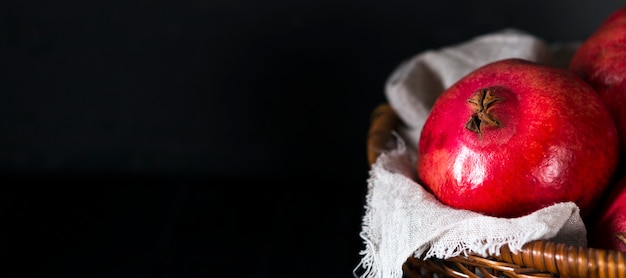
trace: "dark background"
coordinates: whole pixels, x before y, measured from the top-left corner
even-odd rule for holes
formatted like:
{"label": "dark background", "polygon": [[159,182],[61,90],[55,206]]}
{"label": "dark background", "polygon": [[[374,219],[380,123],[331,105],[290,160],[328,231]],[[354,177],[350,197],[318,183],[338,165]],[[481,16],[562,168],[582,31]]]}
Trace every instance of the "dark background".
{"label": "dark background", "polygon": [[509,27],[525,30],[550,42],[581,41],[612,11],[621,5],[620,1],[294,1],[200,0],[186,1],[72,1],[10,0],[0,3],[0,170],[3,188],[0,197],[0,252],[4,271],[11,271],[11,277],[350,277],[364,247],[359,235],[368,178],[365,139],[371,110],[385,99],[382,90],[387,77],[399,63],[422,51],[465,41],[475,36]]}

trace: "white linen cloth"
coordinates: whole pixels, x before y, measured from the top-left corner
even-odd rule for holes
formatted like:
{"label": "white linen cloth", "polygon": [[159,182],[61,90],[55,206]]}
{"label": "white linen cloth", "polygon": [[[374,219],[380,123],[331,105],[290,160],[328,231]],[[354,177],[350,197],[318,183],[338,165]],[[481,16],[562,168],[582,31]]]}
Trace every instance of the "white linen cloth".
{"label": "white linen cloth", "polygon": [[[578,45],[576,42],[549,45],[537,37],[516,29],[507,29],[483,35],[459,44],[420,53],[400,65],[391,75],[385,87],[385,96],[404,124],[396,130],[397,147],[382,154],[371,168],[361,234],[366,248],[361,252],[362,259],[353,274],[362,277],[402,277],[402,266],[408,257],[447,259],[454,256],[472,253],[497,255],[501,246],[507,245],[515,252],[530,240],[547,239],[579,246],[586,246],[586,231],[577,206],[571,202],[556,204],[523,217],[509,219],[485,216],[479,213],[451,208],[443,204],[416,182],[416,148],[422,126],[437,96],[445,89],[471,71],[485,64],[499,59],[516,57],[564,68]],[[359,268],[362,273],[357,274]]]}

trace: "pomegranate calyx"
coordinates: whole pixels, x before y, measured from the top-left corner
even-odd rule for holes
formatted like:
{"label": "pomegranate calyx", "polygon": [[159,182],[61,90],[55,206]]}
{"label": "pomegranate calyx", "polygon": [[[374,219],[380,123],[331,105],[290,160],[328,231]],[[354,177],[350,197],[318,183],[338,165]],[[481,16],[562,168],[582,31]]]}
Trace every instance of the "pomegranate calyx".
{"label": "pomegranate calyx", "polygon": [[476,91],[467,101],[472,109],[472,114],[466,123],[465,128],[478,134],[482,134],[482,130],[487,126],[492,126],[499,127],[500,123],[490,111],[494,104],[502,100],[494,94],[494,88],[484,88]]}

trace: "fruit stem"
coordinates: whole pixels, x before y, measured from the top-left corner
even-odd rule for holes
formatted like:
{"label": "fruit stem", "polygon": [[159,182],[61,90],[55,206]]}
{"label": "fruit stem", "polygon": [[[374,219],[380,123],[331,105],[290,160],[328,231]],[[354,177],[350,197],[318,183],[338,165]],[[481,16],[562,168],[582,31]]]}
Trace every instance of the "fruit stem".
{"label": "fruit stem", "polygon": [[494,88],[484,88],[478,90],[469,98],[467,100],[473,112],[469,119],[465,124],[465,128],[478,134],[482,134],[482,130],[487,126],[493,126],[500,127],[500,122],[491,114],[491,108],[493,108],[494,104],[502,100],[493,93]]}

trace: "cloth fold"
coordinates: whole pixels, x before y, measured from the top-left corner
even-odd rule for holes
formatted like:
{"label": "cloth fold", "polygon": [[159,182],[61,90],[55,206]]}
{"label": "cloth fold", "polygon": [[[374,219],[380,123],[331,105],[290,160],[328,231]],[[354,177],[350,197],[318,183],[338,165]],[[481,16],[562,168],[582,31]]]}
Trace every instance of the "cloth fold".
{"label": "cloth fold", "polygon": [[[405,124],[397,130],[397,148],[381,154],[371,169],[368,181],[368,191],[361,235],[366,248],[361,252],[362,260],[353,275],[363,277],[402,277],[402,266],[408,257],[446,259],[454,256],[473,253],[485,256],[489,254],[497,255],[502,246],[507,245],[515,253],[527,242],[540,239],[548,239],[578,246],[586,246],[586,231],[577,206],[571,202],[559,203],[519,218],[503,218],[491,217],[470,211],[451,208],[443,204],[416,182],[416,146],[422,126],[434,101],[441,92],[473,69],[495,60],[513,57],[554,65],[564,65],[575,49],[575,44],[558,44],[558,49],[527,33],[512,28],[481,36],[467,42],[436,50],[426,51],[401,64],[387,81],[385,94],[390,104]],[[355,274],[358,268],[363,270],[362,275]]]}

